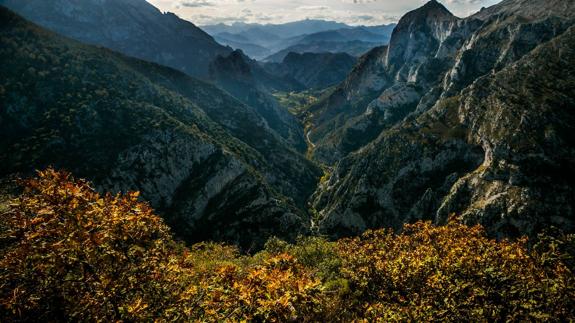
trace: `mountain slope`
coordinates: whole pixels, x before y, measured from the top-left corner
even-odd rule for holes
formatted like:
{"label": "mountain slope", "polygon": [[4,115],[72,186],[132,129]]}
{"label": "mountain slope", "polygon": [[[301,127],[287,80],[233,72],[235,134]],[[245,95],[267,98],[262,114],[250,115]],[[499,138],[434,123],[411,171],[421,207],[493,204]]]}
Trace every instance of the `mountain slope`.
{"label": "mountain slope", "polygon": [[305,43],[299,43],[283,49],[263,59],[264,62],[282,62],[288,54],[292,52],[299,53],[344,53],[357,57],[362,55],[375,47],[382,45],[382,43],[376,43],[355,40],[351,41],[313,41]]}
{"label": "mountain slope", "polygon": [[[469,223],[483,223],[493,236],[533,235],[543,228],[553,224],[574,231],[572,172],[574,148],[569,134],[573,129],[572,107],[574,102],[573,55],[575,10],[555,15],[537,9],[539,1],[529,2],[530,9],[520,0],[503,2],[509,8],[517,8],[517,4],[524,4],[516,14],[512,11],[487,17],[488,8],[483,20],[472,17],[465,19],[455,18],[434,0],[402,18],[387,49],[364,59],[345,82],[332,95],[310,109],[316,127],[311,139],[316,143],[316,157],[336,164],[332,176],[316,193],[314,205],[323,219],[320,226],[324,232],[337,236],[357,233],[369,228],[382,226],[400,228],[403,223],[423,218],[443,223],[452,211]],[[542,13],[538,16],[524,17],[523,12]],[[346,157],[338,163],[332,156]]]}
{"label": "mountain slope", "polygon": [[269,73],[287,78],[291,78],[302,84],[303,88],[323,89],[341,82],[354,66],[356,62],[356,58],[344,53],[339,53],[335,54],[329,53],[306,53],[302,54],[294,53],[289,53],[285,58],[281,64],[277,63],[264,63],[263,66]]}
{"label": "mountain slope", "polygon": [[460,22],[443,6],[435,1],[431,1],[422,7],[406,14],[394,29],[389,45],[366,54],[362,62],[338,88],[332,95],[314,105],[310,110],[314,114],[310,121],[315,125],[310,136],[317,146],[314,155],[324,162],[331,163],[375,139],[381,131],[399,121],[416,108],[423,94],[440,81],[440,77],[449,67],[452,54],[444,45],[444,40]]}
{"label": "mountain slope", "polygon": [[231,48],[220,45],[213,38],[191,23],[181,19],[171,13],[163,13],[144,0],[55,0],[51,1],[39,0],[0,0],[0,4],[5,6],[34,22],[58,33],[91,44],[103,46],[125,54],[175,68],[193,76],[202,77],[207,76],[207,65],[218,55],[224,55],[231,52]]}
{"label": "mountain slope", "polygon": [[534,20],[539,20],[554,16],[570,19],[575,8],[575,4],[571,1],[553,0],[503,0],[498,4],[484,9],[472,16],[475,19],[487,20],[497,15],[513,15],[520,16],[527,19]]}
{"label": "mountain slope", "polygon": [[[49,3],[42,0],[0,0],[0,2],[20,13],[32,21],[66,36],[88,43],[100,45],[125,54],[171,67],[190,75],[194,75],[206,80],[210,79],[210,64],[220,56],[229,56],[232,52],[231,48],[222,46],[215,42],[213,38],[191,23],[180,19],[172,14],[164,14],[144,0],[57,0]],[[277,111],[277,103],[264,92],[258,84],[252,82],[247,85],[259,100],[252,100],[231,91],[239,100],[256,108],[256,112],[265,118],[270,126],[274,129],[295,148],[302,150],[305,143],[302,131],[298,130],[297,120],[286,112],[278,119],[276,115],[285,111]],[[222,73],[217,81],[222,80],[221,84],[233,83],[236,77],[230,70],[230,74]],[[281,79],[273,79],[275,87],[290,87],[289,81]],[[257,75],[267,83],[273,78],[262,71]],[[260,98],[266,98],[262,105]],[[246,57],[246,61],[251,61]]]}
{"label": "mountain slope", "polygon": [[266,121],[268,125],[298,151],[303,152],[306,148],[302,127],[293,115],[283,108],[270,93],[275,90],[288,91],[302,89],[300,84],[294,80],[280,76],[273,75],[264,70],[258,63],[245,56],[241,51],[235,51],[226,57],[220,56],[209,65],[210,80],[244,103],[255,108]]}
{"label": "mountain slope", "polygon": [[[317,146],[315,157],[329,163],[334,163],[340,157],[360,148],[375,138],[383,130],[392,126],[412,112],[426,110],[436,102],[438,98],[452,96],[481,76],[501,68],[518,59],[539,44],[563,32],[570,24],[569,20],[556,17],[545,18],[546,14],[539,20],[525,20],[523,16],[509,15],[501,19],[497,16],[485,21],[470,17],[466,19],[455,18],[445,7],[435,1],[431,1],[424,6],[405,15],[394,31],[389,47],[371,59],[375,64],[369,64],[355,72],[334,92],[334,96],[319,102],[312,107],[314,129],[311,133],[311,138]],[[363,75],[359,79],[355,75]]]}
{"label": "mountain slope", "polygon": [[493,235],[514,236],[521,234],[532,234],[551,224],[570,230],[575,229],[573,189],[575,146],[571,135],[575,118],[571,108],[575,102],[574,81],[572,68],[575,55],[572,46],[575,40],[575,29],[571,28],[562,36],[539,48],[525,58],[495,74],[482,78],[461,93],[460,97],[440,101],[428,112],[385,133],[362,152],[353,155],[341,163],[324,194],[317,199],[321,202],[330,201],[321,207],[327,212],[323,225],[328,231],[343,234],[356,233],[370,227],[383,225],[398,228],[405,222],[413,221],[428,213],[437,223],[443,223],[451,213],[457,214],[470,223],[483,223]]}
{"label": "mountain slope", "polygon": [[0,66],[0,160],[2,177],[17,172],[27,172],[50,165],[67,169],[94,181],[99,188],[117,191],[140,190],[143,198],[162,211],[178,233],[189,242],[210,239],[233,241],[247,247],[261,244],[271,235],[282,235],[289,238],[307,230],[307,216],[297,208],[291,198],[302,203],[314,186],[318,173],[315,167],[285,145],[266,125],[265,121],[249,107],[242,104],[216,88],[168,68],[127,57],[107,50],[79,44],[32,25],[0,6],[0,59],[14,63]]}

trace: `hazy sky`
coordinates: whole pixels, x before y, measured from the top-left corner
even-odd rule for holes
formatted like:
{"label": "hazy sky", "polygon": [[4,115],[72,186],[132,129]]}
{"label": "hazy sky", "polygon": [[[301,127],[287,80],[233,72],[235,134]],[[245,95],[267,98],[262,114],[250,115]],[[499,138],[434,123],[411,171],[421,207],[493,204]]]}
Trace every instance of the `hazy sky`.
{"label": "hazy sky", "polygon": [[[405,13],[424,4],[427,0],[147,0],[164,11],[174,12],[183,18],[189,20],[198,25],[212,24],[221,22],[229,24],[236,21],[266,23],[280,23],[305,19],[318,19],[333,20],[354,25],[372,25],[395,22]],[[479,10],[483,6],[488,6],[496,3],[501,0],[439,0],[457,16],[464,17]]]}

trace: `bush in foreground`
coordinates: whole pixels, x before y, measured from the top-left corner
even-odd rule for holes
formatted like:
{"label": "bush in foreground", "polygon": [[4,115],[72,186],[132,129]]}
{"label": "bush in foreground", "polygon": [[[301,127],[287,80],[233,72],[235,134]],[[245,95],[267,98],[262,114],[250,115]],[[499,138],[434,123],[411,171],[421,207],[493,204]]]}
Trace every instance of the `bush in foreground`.
{"label": "bush in foreground", "polygon": [[424,222],[406,226],[400,235],[386,230],[370,231],[361,237],[331,242],[315,237],[303,238],[293,245],[272,238],[264,250],[252,256],[241,255],[235,247],[204,242],[187,248],[174,241],[169,230],[145,203],[138,202],[137,193],[116,196],[98,194],[85,181],[73,179],[69,174],[48,169],[26,183],[24,191],[0,216],[0,321],[67,321],[71,320],[178,321],[353,321],[407,321],[467,321],[516,320],[567,321],[575,319],[575,283],[572,272],[574,237],[559,234],[544,238],[535,248],[529,249],[525,240],[498,242],[487,238],[481,227],[469,227],[453,222],[441,228]]}

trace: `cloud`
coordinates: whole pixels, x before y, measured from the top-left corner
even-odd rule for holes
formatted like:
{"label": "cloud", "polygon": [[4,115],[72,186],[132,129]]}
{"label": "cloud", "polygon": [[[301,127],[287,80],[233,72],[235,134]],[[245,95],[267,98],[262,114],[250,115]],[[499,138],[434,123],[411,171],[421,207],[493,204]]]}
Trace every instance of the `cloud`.
{"label": "cloud", "polygon": [[296,10],[305,11],[315,11],[330,10],[331,8],[327,6],[319,5],[314,5],[310,6],[301,6],[296,8]]}
{"label": "cloud", "polygon": [[194,8],[201,7],[214,6],[215,4],[209,1],[205,0],[183,0],[175,3],[174,7],[176,8],[187,7]]}
{"label": "cloud", "polygon": [[344,3],[359,4],[364,4],[376,2],[378,0],[340,0]]}
{"label": "cloud", "polygon": [[[237,22],[252,23],[282,23],[305,19],[320,19],[336,21],[354,25],[378,25],[396,22],[407,12],[421,6],[430,0],[294,0],[147,0],[162,10],[172,10],[181,17],[199,25],[205,25],[222,22],[229,23]],[[470,15],[485,6],[493,5],[501,0],[438,0],[456,15],[462,17]]]}

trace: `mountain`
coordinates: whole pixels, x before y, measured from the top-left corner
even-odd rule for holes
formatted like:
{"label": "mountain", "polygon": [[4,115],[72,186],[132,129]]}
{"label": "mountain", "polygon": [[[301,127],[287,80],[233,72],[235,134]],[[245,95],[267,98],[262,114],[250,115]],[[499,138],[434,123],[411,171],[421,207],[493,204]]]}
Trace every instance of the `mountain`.
{"label": "mountain", "polygon": [[261,245],[271,235],[292,237],[307,231],[309,220],[302,207],[315,186],[319,173],[315,166],[290,148],[252,107],[243,104],[217,88],[169,68],[127,57],[109,50],[78,43],[31,24],[0,6],[0,60],[11,63],[0,66],[0,151],[1,177],[16,173],[27,173],[50,165],[65,169],[93,181],[98,189],[116,192],[135,190],[161,212],[179,235],[187,241],[197,241],[211,239],[235,242],[246,248]]}
{"label": "mountain", "polygon": [[362,26],[358,27],[349,27],[340,29],[301,35],[285,40],[283,47],[277,52],[263,59],[263,61],[270,62],[281,62],[290,52],[301,53],[324,53],[328,52],[335,53],[346,53],[350,55],[358,57],[364,54],[373,48],[379,46],[384,45],[388,43],[395,24],[369,27]]}
{"label": "mountain", "polygon": [[261,65],[271,74],[277,75],[286,78],[290,78],[295,80],[301,84],[302,88],[311,89],[323,89],[333,85],[339,84],[348,74],[356,63],[356,58],[344,53],[331,54],[333,53],[308,53],[300,54],[291,52],[287,55],[282,63],[265,63]]}
{"label": "mountain", "polygon": [[238,34],[231,34],[226,32],[215,35],[214,37],[217,42],[221,44],[229,46],[235,49],[240,49],[248,56],[256,59],[260,59],[266,57],[272,53],[268,48],[250,42],[250,40],[243,36]]}
{"label": "mountain", "polygon": [[291,78],[287,78],[282,75],[277,76],[269,73],[265,70],[255,61],[246,56],[240,51],[235,51],[227,56],[219,56],[209,65],[210,80],[247,105],[254,107],[272,129],[282,137],[293,147],[303,153],[307,148],[303,133],[303,128],[294,116],[286,109],[280,106],[276,99],[272,95],[273,91],[282,91],[303,90],[302,85]]}
{"label": "mountain", "polygon": [[373,27],[367,27],[363,26],[351,28],[346,28],[315,33],[302,35],[300,36],[294,37],[288,40],[291,44],[301,44],[322,41],[333,41],[340,42],[359,41],[383,44],[388,43],[395,24],[387,25]]}
{"label": "mountain", "polygon": [[525,0],[517,0],[515,1],[502,1],[498,4],[482,10],[474,15],[473,18],[484,20],[488,20],[492,17],[499,15],[518,15],[527,19],[543,19],[554,16],[564,18],[571,19],[575,4],[571,1],[553,0],[545,1],[535,0],[537,1]]}
{"label": "mountain", "polygon": [[254,28],[270,33],[282,38],[290,38],[300,35],[338,29],[350,27],[348,25],[332,21],[308,19],[304,20],[280,24],[249,24],[237,22],[230,25],[222,24],[200,26],[203,30],[212,35],[223,33],[241,33]]}
{"label": "mountain", "polygon": [[377,48],[362,57],[350,75],[330,94],[308,109],[314,158],[334,166],[328,178],[316,191],[313,204],[320,217],[319,226],[322,232],[334,236],[356,234],[368,228],[381,227],[401,228],[403,223],[424,219],[444,224],[450,214],[455,214],[467,224],[482,223],[493,237],[533,236],[542,229],[553,225],[571,231],[575,230],[573,171],[575,152],[572,137],[574,115],[571,108],[575,100],[573,71],[575,26],[575,7],[564,2],[555,4],[541,0],[507,0],[466,19],[457,18],[435,0],[405,15],[394,30],[389,46]]}
{"label": "mountain", "polygon": [[181,19],[171,13],[163,13],[144,0],[0,0],[0,4],[5,6],[34,22],[58,33],[87,43],[106,47],[124,54],[175,68],[193,76],[202,77],[207,76],[207,65],[218,55],[229,54],[232,50],[219,44],[209,35],[191,23]]}
{"label": "mountain", "polygon": [[294,45],[279,51],[263,59],[264,62],[277,63],[283,61],[289,53],[345,53],[352,56],[358,57],[364,54],[373,48],[382,44],[380,44],[357,41],[342,42],[326,41],[319,41]]}
{"label": "mountain", "polygon": [[[373,47],[387,43],[395,24],[376,26],[363,26],[355,27],[333,22],[308,20],[278,25],[268,25],[235,23],[230,26],[221,24],[202,27],[221,43],[243,51],[249,56],[257,59],[280,63],[290,51],[299,53],[310,52],[344,52],[358,57]],[[331,44],[326,42],[337,42],[342,44]]]}
{"label": "mountain", "polygon": [[[85,1],[73,0],[58,0],[54,3],[36,0],[0,0],[4,4],[39,24],[64,35],[81,41],[100,45],[139,58],[175,68],[187,74],[199,76],[206,81],[210,79],[210,64],[220,56],[226,57],[233,53],[231,48],[221,46],[210,36],[189,22],[182,20],[171,14],[164,14],[144,0],[89,0]],[[275,99],[266,93],[259,93],[263,88],[253,81],[246,87],[252,90],[249,97],[242,95],[228,87],[223,87],[235,95],[241,101],[256,108],[256,112],[264,117],[270,126],[298,150],[305,150],[305,142],[303,132],[296,119],[285,111],[281,111]],[[294,82],[283,84],[284,80],[275,78],[260,71],[259,78],[277,88],[292,88]],[[228,74],[224,71],[218,80],[222,84],[232,84],[236,76],[232,73]]]}
{"label": "mountain", "polygon": [[[361,59],[359,65],[335,91],[332,95],[314,105],[310,110],[314,116],[314,129],[310,134],[317,147],[315,154],[326,162],[331,163],[375,139],[383,129],[402,119],[417,106],[423,94],[439,81],[442,75],[448,68],[453,55],[447,47],[448,42],[441,43],[445,36],[462,21],[454,16],[442,5],[435,1],[431,1],[421,8],[406,14],[399,22],[393,32],[389,46],[376,48]],[[454,37],[453,41],[456,46],[458,40]],[[414,77],[418,77],[418,82],[414,82]],[[379,111],[385,111],[384,115],[380,115]]]}

